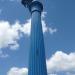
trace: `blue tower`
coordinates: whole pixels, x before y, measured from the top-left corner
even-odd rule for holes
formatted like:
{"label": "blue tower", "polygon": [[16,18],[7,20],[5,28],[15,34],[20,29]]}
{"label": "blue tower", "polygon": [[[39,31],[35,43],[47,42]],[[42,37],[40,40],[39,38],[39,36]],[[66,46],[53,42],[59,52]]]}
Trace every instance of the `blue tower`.
{"label": "blue tower", "polygon": [[41,17],[41,13],[43,10],[43,6],[41,2],[37,0],[22,0],[22,4],[27,7],[28,7],[30,12],[31,12],[32,17],[30,18],[32,18],[31,21],[31,37],[30,35],[31,41],[30,52],[29,56],[30,54],[29,58],[29,62],[28,75],[47,75],[46,62],[45,54],[44,41],[42,29]]}

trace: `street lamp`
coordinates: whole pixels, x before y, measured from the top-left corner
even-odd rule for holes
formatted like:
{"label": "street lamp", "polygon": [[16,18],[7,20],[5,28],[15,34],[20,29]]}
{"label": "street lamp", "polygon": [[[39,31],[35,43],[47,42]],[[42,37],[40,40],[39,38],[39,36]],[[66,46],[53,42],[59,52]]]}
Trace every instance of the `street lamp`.
{"label": "street lamp", "polygon": [[43,4],[38,0],[22,0],[22,3],[26,8],[27,6],[31,14],[31,34],[30,38],[31,40],[30,44],[29,59],[29,60],[28,75],[47,75],[46,62],[45,54],[44,41],[42,29],[41,17],[41,13],[43,10]]}

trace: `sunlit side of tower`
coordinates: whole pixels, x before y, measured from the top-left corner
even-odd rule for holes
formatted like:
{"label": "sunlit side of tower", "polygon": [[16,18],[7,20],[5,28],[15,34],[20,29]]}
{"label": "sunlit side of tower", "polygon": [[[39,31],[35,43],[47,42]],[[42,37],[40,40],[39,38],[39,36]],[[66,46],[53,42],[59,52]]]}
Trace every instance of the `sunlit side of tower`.
{"label": "sunlit side of tower", "polygon": [[[29,62],[28,75],[47,75],[46,62],[45,54],[44,41],[42,29],[41,18],[41,13],[43,10],[43,6],[41,2],[39,2],[39,0],[22,0],[22,4],[29,8],[29,10],[32,16],[31,17],[31,34],[30,38],[31,40],[30,49],[29,58]],[[27,1],[27,3],[25,2]]]}

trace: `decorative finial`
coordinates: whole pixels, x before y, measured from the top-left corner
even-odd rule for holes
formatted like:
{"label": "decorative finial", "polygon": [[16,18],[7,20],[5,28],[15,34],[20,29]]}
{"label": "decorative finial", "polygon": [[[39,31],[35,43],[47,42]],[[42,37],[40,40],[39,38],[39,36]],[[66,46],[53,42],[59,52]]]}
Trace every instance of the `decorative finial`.
{"label": "decorative finial", "polygon": [[31,3],[33,0],[22,0],[21,3],[26,7],[28,7]]}

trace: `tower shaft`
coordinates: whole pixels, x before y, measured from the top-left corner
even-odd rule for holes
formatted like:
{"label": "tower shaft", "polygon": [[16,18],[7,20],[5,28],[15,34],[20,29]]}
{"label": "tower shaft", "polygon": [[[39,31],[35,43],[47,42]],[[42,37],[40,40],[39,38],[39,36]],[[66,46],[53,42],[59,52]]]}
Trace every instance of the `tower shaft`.
{"label": "tower shaft", "polygon": [[42,29],[41,17],[41,13],[43,9],[43,5],[39,2],[37,1],[33,1],[30,6],[29,8],[31,12],[32,16],[31,25],[31,38],[30,36],[31,40],[30,52],[29,61],[29,68],[28,75],[47,75],[46,65],[45,50],[44,45],[44,41]]}

